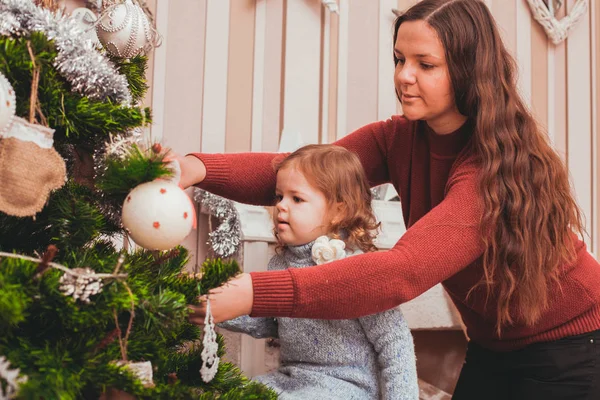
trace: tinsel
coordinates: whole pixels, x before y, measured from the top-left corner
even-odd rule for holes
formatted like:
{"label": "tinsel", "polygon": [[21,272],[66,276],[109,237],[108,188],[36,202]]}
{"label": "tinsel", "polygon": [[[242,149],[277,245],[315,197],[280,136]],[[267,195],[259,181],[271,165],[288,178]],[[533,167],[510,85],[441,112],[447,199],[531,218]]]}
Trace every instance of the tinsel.
{"label": "tinsel", "polygon": [[101,153],[98,161],[103,161],[108,157],[114,158],[115,157],[122,160],[130,153],[133,145],[141,145],[143,138],[143,132],[141,128],[134,128],[126,134],[109,134],[109,140],[105,143],[104,148],[100,150],[102,154]]}
{"label": "tinsel", "polygon": [[95,49],[92,41],[84,39],[82,33],[75,20],[67,16],[63,15],[61,11],[52,12],[36,5],[30,0],[0,0],[0,35],[7,36],[25,36],[35,31],[44,33],[47,37],[55,42],[58,54],[54,61],[54,65],[59,73],[71,84],[72,90],[86,97],[97,100],[103,100],[110,99],[125,106],[131,106],[132,99],[125,76],[119,74],[111,62]]}
{"label": "tinsel", "polygon": [[241,227],[239,215],[232,201],[213,194],[196,187],[194,195],[194,200],[199,203],[208,210],[210,215],[214,216],[219,220],[220,224],[214,231],[209,233],[209,243],[215,254],[221,257],[228,257],[234,255],[238,250],[241,239]]}
{"label": "tinsel", "polygon": [[[135,128],[125,134],[110,134],[108,142],[107,141],[95,151],[93,156],[94,160],[94,179],[106,172],[107,158],[117,158],[123,160],[131,150],[134,145],[140,146],[143,142],[144,134],[141,128]],[[122,225],[121,216],[122,202],[109,197],[103,192],[97,192],[100,199],[99,204],[102,214],[112,223],[116,226],[121,227]]]}

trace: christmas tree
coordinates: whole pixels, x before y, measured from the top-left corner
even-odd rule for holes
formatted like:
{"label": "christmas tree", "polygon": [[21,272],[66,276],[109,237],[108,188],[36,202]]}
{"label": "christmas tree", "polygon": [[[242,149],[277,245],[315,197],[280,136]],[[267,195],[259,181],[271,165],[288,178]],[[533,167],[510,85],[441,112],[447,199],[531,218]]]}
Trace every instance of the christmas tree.
{"label": "christmas tree", "polygon": [[[186,273],[187,251],[180,246],[169,250],[129,250],[120,210],[132,188],[173,175],[160,147],[145,145],[141,129],[151,123],[150,109],[138,106],[147,88],[144,79],[147,57],[137,54],[142,47],[126,39],[124,48],[99,48],[81,32],[81,24],[57,10],[36,5],[29,0],[0,0],[0,398],[71,399],[96,399],[127,394],[136,398],[195,399],[269,399],[277,396],[267,388],[244,377],[235,365],[221,362],[213,379],[202,379],[200,372],[203,362],[202,329],[188,322],[188,305],[197,303],[199,296],[222,284],[240,271],[235,261],[206,260],[198,273]],[[137,7],[140,30],[151,26],[140,8],[129,0],[120,11],[127,12]],[[217,337],[219,358],[225,353],[221,337]],[[148,35],[138,35],[138,40],[149,40]]]}

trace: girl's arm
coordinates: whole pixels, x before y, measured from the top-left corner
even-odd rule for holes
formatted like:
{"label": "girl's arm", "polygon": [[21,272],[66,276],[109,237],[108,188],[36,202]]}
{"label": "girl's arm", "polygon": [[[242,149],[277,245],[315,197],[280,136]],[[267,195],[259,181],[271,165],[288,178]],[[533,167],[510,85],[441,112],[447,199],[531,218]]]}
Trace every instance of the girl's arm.
{"label": "girl's arm", "polygon": [[[218,324],[219,327],[235,332],[244,333],[256,338],[278,338],[278,324],[275,318],[255,318],[245,315]],[[268,271],[281,270],[286,267],[285,259],[279,254],[275,254],[269,261],[267,268]]]}
{"label": "girl's arm", "polygon": [[278,324],[274,318],[254,318],[246,315],[227,321],[218,324],[218,327],[234,332],[247,334],[255,338],[278,338]]}
{"label": "girl's arm", "polygon": [[415,400],[419,399],[419,393],[413,337],[400,309],[398,307],[376,314],[359,318],[366,335],[376,351],[382,389],[382,399]]}

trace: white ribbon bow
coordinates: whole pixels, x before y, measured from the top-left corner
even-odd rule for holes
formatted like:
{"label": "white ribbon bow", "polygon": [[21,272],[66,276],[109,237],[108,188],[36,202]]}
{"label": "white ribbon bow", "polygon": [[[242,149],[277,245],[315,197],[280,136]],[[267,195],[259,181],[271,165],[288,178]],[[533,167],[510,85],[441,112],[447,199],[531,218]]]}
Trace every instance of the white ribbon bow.
{"label": "white ribbon bow", "polygon": [[318,265],[344,258],[346,255],[345,244],[342,240],[336,239],[330,239],[326,236],[320,236],[315,242],[312,247],[312,251],[311,252],[313,261]]}

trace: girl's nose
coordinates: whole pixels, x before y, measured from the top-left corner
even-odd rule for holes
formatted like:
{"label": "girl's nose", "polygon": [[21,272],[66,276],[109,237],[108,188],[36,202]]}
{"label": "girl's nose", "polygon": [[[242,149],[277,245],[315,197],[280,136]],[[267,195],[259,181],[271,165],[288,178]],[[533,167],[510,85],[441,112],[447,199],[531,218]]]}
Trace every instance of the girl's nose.
{"label": "girl's nose", "polygon": [[280,212],[286,211],[287,207],[284,200],[282,200],[276,203],[276,209]]}

